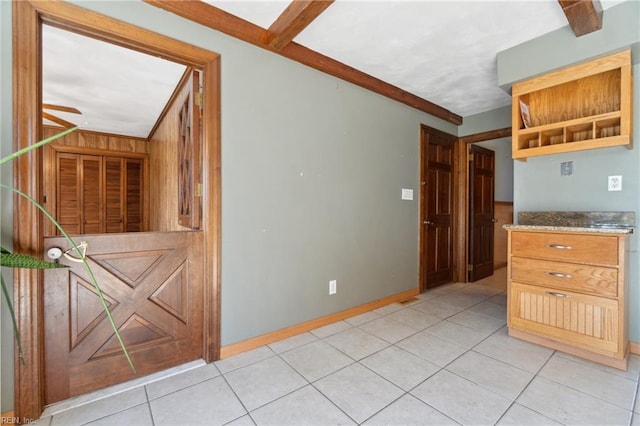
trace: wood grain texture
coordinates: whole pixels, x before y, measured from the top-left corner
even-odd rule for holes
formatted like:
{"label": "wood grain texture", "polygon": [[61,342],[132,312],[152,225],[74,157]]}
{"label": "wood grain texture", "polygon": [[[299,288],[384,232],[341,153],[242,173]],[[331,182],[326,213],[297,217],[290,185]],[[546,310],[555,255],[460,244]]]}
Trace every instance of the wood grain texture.
{"label": "wood grain texture", "polygon": [[509,230],[508,298],[507,323],[510,333],[524,339],[581,356],[623,369],[627,367],[628,343],[628,315],[626,309],[626,293],[629,279],[626,272],[628,259],[628,234],[590,234],[571,232],[554,232],[526,230]]}
{"label": "wood grain texture", "polygon": [[569,0],[558,0],[573,32],[578,37],[582,36],[601,29],[602,28],[603,14],[602,8],[599,1],[595,0],[583,0],[579,1]]}
{"label": "wood grain texture", "polygon": [[182,79],[177,94],[172,105],[168,105],[165,115],[156,128],[154,133],[150,136],[149,163],[152,179],[149,199],[150,205],[150,228],[158,231],[174,231],[187,229],[179,224],[179,199],[178,195],[179,181],[178,163],[180,142],[180,112],[192,89],[188,84],[188,80]]}
{"label": "wood grain texture", "polygon": [[438,105],[410,93],[340,62],[293,42],[289,43],[280,50],[271,47],[266,41],[268,37],[267,30],[232,15],[209,4],[199,1],[145,0],[147,3],[203,25],[278,54],[382,95],[457,125],[462,124],[462,117]]}
{"label": "wood grain texture", "polygon": [[[513,158],[524,160],[530,156],[543,155],[616,146],[632,147],[632,83],[630,50],[621,52],[569,67],[516,84],[512,88],[513,97],[512,108],[512,150]],[[521,103],[529,110],[529,121],[523,119]]]}
{"label": "wood grain texture", "polygon": [[293,0],[289,5],[268,29],[267,44],[278,51],[288,44],[327,8],[332,4],[334,0]]}
{"label": "wood grain texture", "polygon": [[494,204],[494,216],[497,221],[494,226],[494,270],[507,266],[508,253],[507,248],[507,242],[508,236],[507,232],[502,226],[506,224],[513,224],[513,202],[506,202],[496,201]]}
{"label": "wood grain texture", "polygon": [[[205,97],[205,120],[203,126],[206,142],[207,180],[203,181],[209,209],[205,221],[205,281],[204,312],[209,322],[205,328],[206,361],[218,358],[219,338],[220,233],[220,180],[213,178],[219,177],[220,159],[220,117],[219,82],[220,74],[219,55],[101,15],[64,2],[24,1],[13,4],[13,76],[14,148],[18,149],[40,140],[41,115],[39,71],[40,67],[39,42],[40,25],[44,22],[136,50],[185,64],[200,67],[205,70],[205,81],[210,83],[205,90],[211,90]],[[19,270],[14,276],[15,304],[25,352],[25,366],[15,361],[15,414],[20,417],[39,418],[44,405],[43,361],[44,357],[42,303],[43,278],[41,272],[34,270]],[[14,203],[14,248],[22,252],[39,255],[42,251],[44,233],[38,212],[27,202],[17,199]],[[14,186],[41,200],[42,172],[52,173],[42,167],[38,150],[30,154],[23,156],[14,165]]]}
{"label": "wood grain texture", "polygon": [[[42,357],[43,349],[42,286],[38,284],[43,276],[39,270],[17,269],[14,273],[14,307],[18,326],[20,330],[24,356],[24,363],[19,360],[17,350],[14,365],[14,410],[17,417],[38,418],[44,406],[44,393],[41,385],[44,375]],[[12,2],[13,52],[13,145],[14,151],[28,146],[40,140],[41,102],[39,95],[39,26],[37,13],[28,2]],[[13,201],[14,211],[13,250],[17,252],[38,256],[42,253],[41,224],[41,216],[34,206],[24,199],[15,196]],[[37,150],[22,156],[13,162],[13,186],[37,199],[41,199],[40,185],[41,161],[41,152]]]}

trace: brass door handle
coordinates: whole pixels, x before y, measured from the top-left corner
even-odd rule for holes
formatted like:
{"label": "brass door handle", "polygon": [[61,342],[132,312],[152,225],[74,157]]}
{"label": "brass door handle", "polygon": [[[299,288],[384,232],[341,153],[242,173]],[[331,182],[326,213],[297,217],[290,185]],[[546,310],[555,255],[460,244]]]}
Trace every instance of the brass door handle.
{"label": "brass door handle", "polygon": [[424,221],[423,223],[429,226],[435,225],[434,224],[434,222],[427,220],[428,221]]}

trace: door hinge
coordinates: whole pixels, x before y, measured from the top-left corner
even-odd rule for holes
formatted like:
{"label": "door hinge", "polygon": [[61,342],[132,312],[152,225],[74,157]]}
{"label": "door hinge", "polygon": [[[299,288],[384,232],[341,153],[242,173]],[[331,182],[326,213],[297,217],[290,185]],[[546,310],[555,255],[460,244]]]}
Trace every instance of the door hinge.
{"label": "door hinge", "polygon": [[475,154],[471,153],[469,155],[469,162],[473,162],[474,160],[474,155]]}
{"label": "door hinge", "polygon": [[474,268],[472,264],[468,264],[467,267],[467,271],[469,272],[473,272]]}
{"label": "door hinge", "polygon": [[197,183],[195,186],[194,191],[194,196],[199,197],[203,196],[202,195],[202,185],[201,183]]}
{"label": "door hinge", "polygon": [[200,91],[195,94],[195,103],[198,107],[202,108],[203,102],[203,91]]}

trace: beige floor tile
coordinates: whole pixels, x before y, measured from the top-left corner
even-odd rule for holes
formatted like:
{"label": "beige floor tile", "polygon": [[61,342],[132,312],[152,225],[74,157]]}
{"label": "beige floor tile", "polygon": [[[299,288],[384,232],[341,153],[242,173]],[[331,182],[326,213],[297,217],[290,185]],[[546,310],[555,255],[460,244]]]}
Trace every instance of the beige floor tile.
{"label": "beige floor tile", "polygon": [[393,313],[388,316],[390,318],[407,325],[417,330],[422,330],[441,321],[442,319],[436,316],[427,314],[427,313],[410,308],[408,308]]}
{"label": "beige floor tile", "polygon": [[196,425],[221,425],[243,416],[248,413],[229,386],[222,377],[217,377],[191,387],[175,392],[149,402],[155,426]]}
{"label": "beige floor tile", "polygon": [[539,376],[575,389],[628,410],[632,410],[637,386],[637,382],[607,372],[600,369],[559,356],[555,353],[538,374]]}
{"label": "beige floor tile", "polygon": [[417,330],[403,323],[386,316],[366,323],[359,326],[359,328],[390,343],[394,343],[416,333]]}
{"label": "beige floor tile", "polygon": [[411,394],[428,404],[449,417],[462,424],[473,425],[492,425],[500,418],[510,405],[511,401],[467,380],[445,370],[442,370],[414,389]]}
{"label": "beige floor tile", "polygon": [[358,328],[353,328],[337,334],[327,337],[325,341],[337,349],[355,360],[359,360],[376,352],[390,345],[388,342],[364,331]]}
{"label": "beige floor tile", "polygon": [[231,371],[263,360],[274,356],[275,354],[268,346],[263,346],[256,349],[245,352],[220,360],[215,363],[220,372],[224,374]]}
{"label": "beige floor tile", "polygon": [[537,376],[517,400],[518,403],[558,422],[570,425],[628,425],[631,418],[631,411],[626,410],[568,387]]}
{"label": "beige floor tile", "polygon": [[308,384],[306,380],[283,360],[278,357],[273,357],[259,362],[233,371],[225,375],[226,380],[246,408],[250,411],[285,395]]}
{"label": "beige floor tile", "polygon": [[475,351],[533,373],[536,373],[553,354],[552,350],[541,346],[526,342],[510,337],[505,334],[505,330],[502,328],[474,347]]}
{"label": "beige floor tile", "polygon": [[381,410],[400,397],[404,392],[399,388],[368,369],[358,364],[352,365],[318,381],[313,385],[319,390],[342,410],[359,424]]}
{"label": "beige floor tile", "polygon": [[145,391],[143,387],[139,387],[127,391],[74,408],[55,414],[52,419],[51,426],[67,426],[84,424],[122,411],[135,406],[146,403],[147,399]]}
{"label": "beige floor tile", "polygon": [[268,345],[270,349],[274,351],[277,354],[288,351],[318,340],[318,337],[312,334],[307,332],[285,339],[273,343]]}
{"label": "beige floor tile", "polygon": [[282,354],[281,357],[293,368],[310,382],[313,382],[334,372],[354,362],[354,360],[341,352],[322,340],[320,340]]}
{"label": "beige floor tile", "polygon": [[489,336],[494,330],[486,331],[482,331],[458,324],[449,320],[444,320],[424,330],[424,332],[448,341],[462,347],[471,348]]}
{"label": "beige floor tile", "polygon": [[172,392],[191,386],[220,375],[219,371],[214,363],[206,365],[190,370],[177,375],[171,376],[164,379],[152,382],[146,385],[147,396],[149,400],[158,398]]}
{"label": "beige floor tile", "polygon": [[411,389],[438,371],[440,367],[406,351],[395,346],[391,346],[362,360],[361,363],[401,388],[407,391]]}
{"label": "beige floor tile", "polygon": [[413,354],[440,367],[443,367],[464,353],[468,349],[424,332],[419,333],[401,341],[395,345]]}
{"label": "beige floor tile", "polygon": [[310,384],[300,389],[260,408],[251,412],[251,416],[258,425],[354,425],[355,422]]}
{"label": "beige floor tile", "polygon": [[385,426],[428,425],[438,425],[442,426],[459,424],[452,419],[444,415],[428,405],[411,395],[405,395],[363,423],[364,425],[375,426]]}
{"label": "beige floor tile", "polygon": [[447,319],[447,320],[476,330],[489,332],[493,332],[501,328],[506,325],[506,318],[502,318],[500,319],[478,313],[473,312],[469,310],[465,310]]}
{"label": "beige floor tile", "polygon": [[122,426],[153,426],[154,424],[151,415],[151,411],[149,405],[145,403],[120,412],[86,424],[86,426],[111,426],[115,425]]}
{"label": "beige floor tile", "polygon": [[521,405],[514,403],[498,422],[497,425],[503,426],[560,426],[561,424],[530,409]]}
{"label": "beige floor tile", "polygon": [[446,369],[470,381],[488,389],[513,401],[524,389],[534,376],[533,374],[473,351],[469,351],[448,365]]}

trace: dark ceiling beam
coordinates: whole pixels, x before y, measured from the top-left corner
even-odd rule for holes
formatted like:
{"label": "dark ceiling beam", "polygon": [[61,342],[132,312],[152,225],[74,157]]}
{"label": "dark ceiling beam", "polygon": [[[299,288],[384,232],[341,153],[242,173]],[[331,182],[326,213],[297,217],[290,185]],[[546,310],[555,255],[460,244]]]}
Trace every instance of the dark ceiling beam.
{"label": "dark ceiling beam", "polygon": [[333,0],[293,0],[292,2],[273,23],[268,30],[267,44],[277,50],[284,48],[289,43],[335,1]]}
{"label": "dark ceiling beam", "polygon": [[323,72],[407,105],[456,125],[462,124],[462,117],[442,107],[358,70],[298,44],[292,41],[279,51],[268,44],[269,34],[267,30],[215,7],[202,1],[143,0],[147,3],[207,27],[213,29],[283,56]]}
{"label": "dark ceiling beam", "polygon": [[576,37],[579,37],[601,29],[602,27],[602,8],[599,0],[558,0],[559,3]]}
{"label": "dark ceiling beam", "polygon": [[464,144],[469,144],[498,139],[504,138],[511,137],[513,128],[509,127],[505,128],[493,130],[461,137],[458,139]]}

